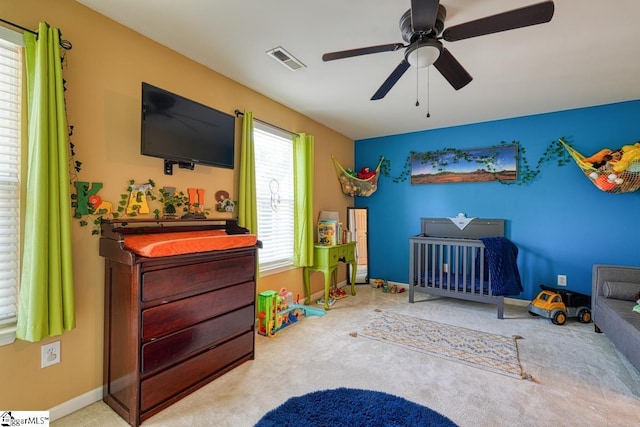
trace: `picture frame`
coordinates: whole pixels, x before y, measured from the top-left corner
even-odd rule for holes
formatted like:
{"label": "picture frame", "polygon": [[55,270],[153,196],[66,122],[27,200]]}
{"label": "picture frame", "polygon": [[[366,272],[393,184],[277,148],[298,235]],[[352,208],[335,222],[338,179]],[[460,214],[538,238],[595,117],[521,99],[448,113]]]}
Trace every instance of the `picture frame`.
{"label": "picture frame", "polygon": [[494,181],[507,182],[518,181],[518,144],[505,145],[467,149],[444,149],[446,150],[420,153],[413,153],[410,160],[411,166],[411,185],[447,183],[480,182],[490,182]]}

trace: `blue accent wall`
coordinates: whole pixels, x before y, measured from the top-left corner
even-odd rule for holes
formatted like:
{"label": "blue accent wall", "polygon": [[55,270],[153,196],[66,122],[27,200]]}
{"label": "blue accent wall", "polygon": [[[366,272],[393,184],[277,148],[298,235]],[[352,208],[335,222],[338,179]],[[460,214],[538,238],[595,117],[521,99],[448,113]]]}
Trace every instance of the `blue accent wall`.
{"label": "blue accent wall", "polygon": [[[532,299],[539,290],[539,283],[556,286],[558,274],[567,275],[567,289],[591,295],[591,271],[594,264],[640,265],[640,193],[610,194],[596,188],[573,162],[567,165],[546,164],[536,179],[524,185],[506,185],[498,182],[412,185],[409,180],[395,184],[391,178],[380,177],[377,192],[369,197],[355,197],[355,207],[369,207],[369,256],[370,276],[408,284],[408,237],[420,233],[420,217],[451,217],[462,211],[469,217],[507,219],[506,236],[519,247],[518,264],[525,291],[517,298]],[[533,169],[551,141],[564,137],[582,154],[589,156],[604,148],[616,149],[640,140],[640,100],[607,105],[363,140],[355,141],[355,168],[376,167],[380,154],[391,161],[390,177],[399,176],[410,151],[423,152],[454,148],[472,148],[498,145],[503,141],[517,141],[525,151],[524,156]]]}

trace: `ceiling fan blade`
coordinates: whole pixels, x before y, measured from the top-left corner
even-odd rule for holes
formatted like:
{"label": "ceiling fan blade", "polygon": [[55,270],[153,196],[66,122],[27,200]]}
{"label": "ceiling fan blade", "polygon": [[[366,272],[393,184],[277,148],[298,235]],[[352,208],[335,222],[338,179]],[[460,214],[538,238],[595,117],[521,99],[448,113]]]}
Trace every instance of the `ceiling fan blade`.
{"label": "ceiling fan blade", "polygon": [[372,97],[371,100],[376,100],[384,98],[390,90],[397,82],[407,70],[411,66],[407,61],[403,59],[402,61],[394,70],[380,87],[377,91]]}
{"label": "ceiling fan blade", "polygon": [[546,1],[540,3],[501,13],[447,28],[443,33],[442,38],[447,41],[451,42],[489,34],[540,24],[548,22],[552,19],[554,12],[554,1]]}
{"label": "ceiling fan blade", "polygon": [[354,49],[334,52],[326,53],[322,56],[322,61],[328,61],[352,57],[382,52],[395,51],[401,48],[405,48],[405,45],[401,43],[394,43],[392,44],[387,44]]}
{"label": "ceiling fan blade", "polygon": [[411,11],[412,27],[415,33],[430,33],[435,27],[439,4],[439,0],[411,0]]}
{"label": "ceiling fan blade", "polygon": [[443,47],[439,57],[433,65],[453,87],[457,91],[472,81],[472,77],[447,49]]}

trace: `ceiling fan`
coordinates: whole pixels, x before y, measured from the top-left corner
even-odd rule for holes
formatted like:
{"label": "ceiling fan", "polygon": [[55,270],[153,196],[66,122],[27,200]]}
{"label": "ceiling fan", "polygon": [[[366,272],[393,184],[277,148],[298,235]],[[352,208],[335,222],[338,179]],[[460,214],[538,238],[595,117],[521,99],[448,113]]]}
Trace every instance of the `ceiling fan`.
{"label": "ceiling fan", "polygon": [[327,53],[322,56],[323,61],[328,61],[382,52],[395,51],[406,47],[404,58],[373,96],[371,100],[382,99],[410,67],[425,68],[433,64],[456,91],[471,82],[472,77],[441,42],[441,40],[451,42],[549,22],[554,15],[554,1],[546,1],[471,21],[443,29],[446,16],[446,8],[437,0],[411,0],[411,9],[404,13],[400,20],[400,28],[403,40],[408,44],[394,43]]}

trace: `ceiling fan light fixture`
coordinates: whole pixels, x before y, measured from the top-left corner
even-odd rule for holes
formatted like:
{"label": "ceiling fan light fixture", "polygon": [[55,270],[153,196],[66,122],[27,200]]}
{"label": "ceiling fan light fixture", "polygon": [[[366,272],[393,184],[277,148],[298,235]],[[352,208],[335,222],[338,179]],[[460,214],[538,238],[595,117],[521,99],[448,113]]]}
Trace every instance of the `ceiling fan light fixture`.
{"label": "ceiling fan light fixture", "polygon": [[405,58],[410,65],[420,69],[430,67],[439,57],[442,49],[442,45],[438,40],[428,39],[415,42],[415,43],[408,47],[405,53]]}
{"label": "ceiling fan light fixture", "polygon": [[549,22],[553,16],[555,7],[553,0],[549,0],[470,21],[443,29],[447,12],[439,0],[411,0],[411,8],[402,15],[399,24],[402,38],[408,45],[396,43],[359,48],[326,53],[322,57],[323,61],[328,61],[382,52],[391,52],[405,47],[404,58],[374,94],[370,100],[382,99],[411,66],[421,69],[434,65],[437,70],[454,89],[458,90],[470,83],[473,78],[442,43],[440,40],[450,42],[502,32]]}

